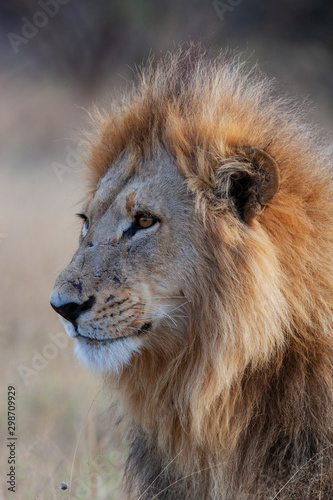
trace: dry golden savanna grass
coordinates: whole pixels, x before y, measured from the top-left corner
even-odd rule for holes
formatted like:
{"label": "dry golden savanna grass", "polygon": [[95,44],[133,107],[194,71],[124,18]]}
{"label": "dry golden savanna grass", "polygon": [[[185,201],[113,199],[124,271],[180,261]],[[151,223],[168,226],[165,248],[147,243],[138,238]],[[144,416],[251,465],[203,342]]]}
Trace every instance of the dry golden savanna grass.
{"label": "dry golden savanna grass", "polygon": [[[13,118],[7,121],[6,133],[13,152],[1,159],[0,197],[1,203],[0,236],[1,295],[0,306],[1,349],[0,353],[1,385],[0,419],[1,425],[0,458],[1,483],[0,498],[24,500],[37,499],[94,499],[117,498],[115,490],[121,479],[124,452],[120,444],[117,432],[111,433],[110,413],[107,408],[109,399],[102,387],[102,381],[79,364],[73,355],[72,342],[65,334],[56,315],[49,305],[49,296],[58,272],[68,263],[77,244],[79,224],[74,215],[80,207],[77,203],[83,195],[80,169],[65,163],[71,142],[60,142],[58,155],[41,156],[38,164],[24,158],[24,148],[30,147],[24,133],[33,135],[34,117],[49,99],[42,95],[40,99],[36,98],[30,108],[26,105],[26,120],[20,137],[21,159],[17,153],[11,131],[17,124]],[[7,388],[10,384],[16,388],[16,476],[17,482],[15,495],[8,490],[6,475],[9,471],[7,440]],[[56,161],[68,168],[62,175],[57,175]],[[61,482],[71,483],[71,490],[58,489]],[[36,124],[41,132],[44,122]]]}

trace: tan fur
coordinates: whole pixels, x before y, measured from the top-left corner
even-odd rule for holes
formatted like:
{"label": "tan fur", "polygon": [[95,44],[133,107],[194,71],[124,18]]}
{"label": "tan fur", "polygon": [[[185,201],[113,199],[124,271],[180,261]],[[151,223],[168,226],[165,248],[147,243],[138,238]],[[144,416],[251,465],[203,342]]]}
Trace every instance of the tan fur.
{"label": "tan fur", "polygon": [[[177,327],[158,327],[145,337],[142,350],[124,367],[118,378],[110,377],[116,387],[124,427],[131,445],[127,476],[132,498],[236,500],[261,499],[333,499],[332,475],[333,287],[333,199],[331,160],[317,133],[305,123],[300,106],[285,98],[274,98],[271,83],[255,71],[247,72],[238,60],[229,61],[222,56],[211,62],[199,48],[182,50],[148,66],[141,74],[139,82],[120,104],[114,105],[110,111],[96,115],[97,136],[92,139],[88,163],[92,198],[98,193],[100,180],[121,157],[126,178],[131,180],[143,162],[158,162],[163,150],[172,155],[188,192],[187,211],[190,207],[193,225],[177,229],[179,236],[195,245],[193,270],[183,261],[188,277],[180,291],[188,303],[181,309],[188,319],[177,321]],[[230,185],[239,173],[251,169],[244,145],[259,148],[275,159],[279,168],[280,184],[276,194],[246,221],[238,219],[230,199]],[[171,273],[174,265],[169,253],[170,244],[164,248],[165,269]],[[150,291],[155,287],[154,263],[149,264],[150,273],[145,282]],[[137,198],[134,192],[124,202],[129,213],[133,209]],[[144,294],[141,287],[137,295],[139,302]],[[161,200],[167,191],[165,185],[160,192]],[[152,304],[151,291],[144,298]]]}

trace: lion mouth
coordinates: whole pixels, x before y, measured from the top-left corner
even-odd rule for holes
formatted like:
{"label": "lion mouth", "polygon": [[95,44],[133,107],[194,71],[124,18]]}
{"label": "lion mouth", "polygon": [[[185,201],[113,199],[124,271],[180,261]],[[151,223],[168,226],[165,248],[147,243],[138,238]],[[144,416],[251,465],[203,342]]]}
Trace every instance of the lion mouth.
{"label": "lion mouth", "polygon": [[135,337],[141,336],[145,334],[150,330],[152,326],[152,322],[147,322],[139,329],[135,332],[129,335],[125,336],[118,337],[112,338],[106,338],[100,339],[87,336],[83,335],[78,332],[77,331],[77,336],[74,338],[81,339],[82,339],[86,341],[90,344],[98,344],[102,343],[107,344],[113,343],[118,341],[123,340],[129,339]]}

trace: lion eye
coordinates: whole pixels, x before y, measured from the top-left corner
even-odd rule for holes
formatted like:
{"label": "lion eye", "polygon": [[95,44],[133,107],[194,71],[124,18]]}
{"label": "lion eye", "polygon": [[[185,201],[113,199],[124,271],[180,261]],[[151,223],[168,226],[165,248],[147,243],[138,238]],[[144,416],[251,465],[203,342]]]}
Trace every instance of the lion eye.
{"label": "lion eye", "polygon": [[158,222],[159,222],[159,219],[148,213],[138,213],[140,214],[136,214],[135,219],[132,224],[122,235],[126,238],[131,238],[138,231],[142,230],[147,229],[153,226]]}
{"label": "lion eye", "polygon": [[83,237],[86,234],[89,228],[89,220],[88,218],[85,214],[81,213],[80,213],[76,215],[83,220],[83,224],[82,231]]}
{"label": "lion eye", "polygon": [[140,227],[141,228],[146,229],[144,228],[148,228],[153,225],[156,221],[156,220],[153,216],[149,215],[145,215],[143,214],[137,216],[137,222]]}

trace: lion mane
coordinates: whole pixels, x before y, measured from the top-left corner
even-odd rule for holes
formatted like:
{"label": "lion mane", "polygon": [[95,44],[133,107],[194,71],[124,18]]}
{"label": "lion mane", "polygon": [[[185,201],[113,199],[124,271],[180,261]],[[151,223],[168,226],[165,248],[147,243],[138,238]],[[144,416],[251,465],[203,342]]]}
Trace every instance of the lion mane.
{"label": "lion mane", "polygon": [[[91,141],[88,162],[91,192],[95,192],[99,180],[124,151],[128,153],[129,176],[143,158],[153,157],[158,144],[173,156],[195,202],[196,211],[202,222],[202,236],[197,248],[199,259],[186,310],[189,318],[182,323],[186,340],[175,349],[171,338],[161,338],[155,350],[144,351],[125,366],[118,377],[110,376],[119,404],[123,429],[130,447],[125,476],[130,498],[169,500],[333,499],[333,450],[332,446],[333,382],[333,189],[330,151],[318,130],[307,124],[302,106],[289,97],[281,96],[274,84],[256,69],[247,70],[240,58],[221,55],[212,60],[200,47],[189,47],[152,61],[140,72],[132,89],[108,111],[95,114],[97,133]],[[230,198],[234,200],[234,211],[227,210]],[[260,190],[264,184],[270,193],[267,197]]]}

